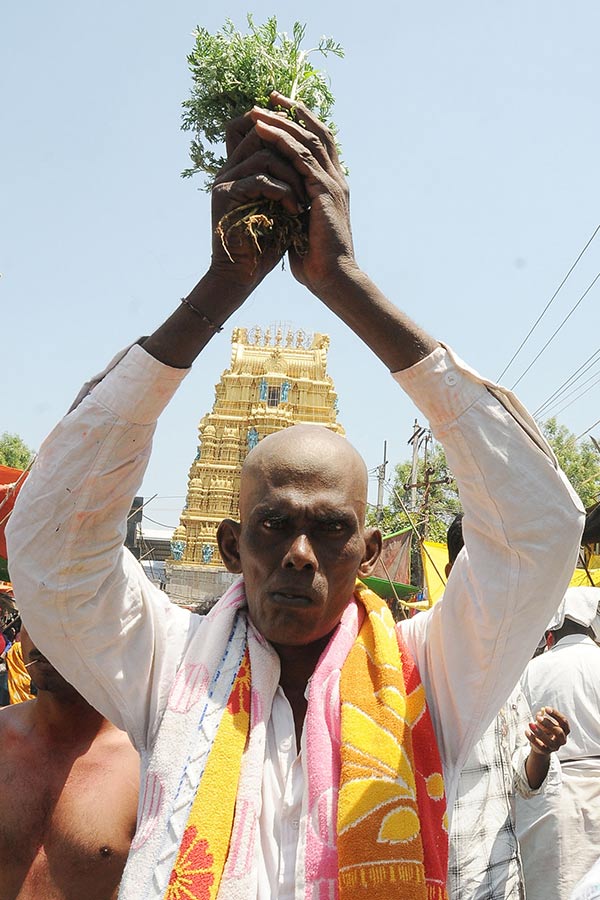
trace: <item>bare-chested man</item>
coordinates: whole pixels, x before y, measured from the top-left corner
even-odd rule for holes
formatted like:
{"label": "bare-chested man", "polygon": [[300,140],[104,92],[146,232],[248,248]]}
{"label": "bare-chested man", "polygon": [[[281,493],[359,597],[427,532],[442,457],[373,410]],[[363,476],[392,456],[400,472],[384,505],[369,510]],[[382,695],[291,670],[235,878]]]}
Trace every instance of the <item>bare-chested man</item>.
{"label": "bare-chested man", "polygon": [[1,753],[0,782],[4,799],[0,821],[0,900],[110,900],[115,897],[135,827],[139,774],[138,756],[127,737],[92,708],[40,653],[23,628],[22,635],[23,656],[39,692],[36,699],[0,710],[0,741]]}

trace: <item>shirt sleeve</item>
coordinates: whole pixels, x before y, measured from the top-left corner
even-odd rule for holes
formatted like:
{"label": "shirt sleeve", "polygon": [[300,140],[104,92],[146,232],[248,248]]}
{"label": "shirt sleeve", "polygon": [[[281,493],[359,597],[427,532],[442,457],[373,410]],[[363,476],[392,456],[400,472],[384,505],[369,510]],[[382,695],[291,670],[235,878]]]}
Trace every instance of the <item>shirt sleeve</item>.
{"label": "shirt sleeve", "polygon": [[594,865],[586,876],[582,880],[578,882],[571,896],[570,900],[600,900],[600,858]]}
{"label": "shirt sleeve", "polygon": [[459,773],[470,751],[514,687],[533,652],[546,625],[564,593],[575,566],[583,522],[583,509],[536,424],[514,396],[480,377],[442,345],[416,365],[394,376],[429,420],[434,436],[441,442],[457,482],[464,512],[463,529],[465,544],[453,567],[442,599],[431,609],[399,625],[421,673],[445,770],[450,804]]}
{"label": "shirt sleeve", "polygon": [[526,799],[541,792],[545,783],[545,778],[540,787],[536,789],[530,787],[526,771],[526,762],[530,752],[530,745],[526,737],[525,732],[532,719],[531,711],[522,691],[517,687],[512,693],[504,707],[504,712],[508,733],[513,773],[513,791]]}
{"label": "shirt sleeve", "polygon": [[104,373],[88,395],[58,425],[43,444],[37,460],[19,496],[7,528],[11,576],[19,608],[34,643],[93,706],[129,734],[139,751],[150,744],[190,629],[196,627],[197,618],[170,603],[167,597],[146,578],[142,568],[123,544],[131,500],[139,488],[149,455],[156,419],[187,372],[164,366],[135,344],[112,370]]}

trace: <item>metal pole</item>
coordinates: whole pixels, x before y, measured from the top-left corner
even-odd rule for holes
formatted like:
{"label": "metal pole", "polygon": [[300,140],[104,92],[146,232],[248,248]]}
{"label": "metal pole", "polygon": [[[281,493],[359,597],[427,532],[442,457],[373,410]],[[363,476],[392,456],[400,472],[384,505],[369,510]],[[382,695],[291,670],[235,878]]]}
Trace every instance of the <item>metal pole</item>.
{"label": "metal pole", "polygon": [[377,506],[377,521],[380,522],[383,517],[383,497],[387,463],[387,441],[384,441],[383,452],[383,463],[378,468],[378,483]]}
{"label": "metal pole", "polygon": [[415,419],[413,427],[412,450],[411,484],[411,510],[414,514],[417,508],[418,453],[419,447],[419,442],[417,435],[420,429],[417,419]]}

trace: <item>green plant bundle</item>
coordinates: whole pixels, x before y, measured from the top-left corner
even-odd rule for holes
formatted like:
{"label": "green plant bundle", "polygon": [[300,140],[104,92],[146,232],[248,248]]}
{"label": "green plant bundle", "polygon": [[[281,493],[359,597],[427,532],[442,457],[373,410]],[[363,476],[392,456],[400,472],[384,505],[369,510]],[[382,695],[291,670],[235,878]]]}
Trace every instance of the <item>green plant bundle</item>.
{"label": "green plant bundle", "polygon": [[224,143],[226,122],[243,114],[254,105],[267,107],[270,91],[276,90],[292,99],[301,101],[325,122],[335,134],[335,127],[330,120],[330,112],[334,102],[327,77],[313,66],[310,57],[317,53],[327,56],[330,52],[342,58],[344,49],[331,38],[322,37],[317,46],[306,50],[301,48],[307,26],[294,22],[292,35],[279,31],[276,17],[270,17],[263,25],[255,26],[252,16],[247,14],[248,34],[236,30],[231,20],[227,19],[222,29],[213,35],[200,26],[194,33],[196,45],[187,58],[193,81],[190,98],[184,101],[182,129],[194,132],[190,153],[193,165],[182,173],[186,177],[201,171],[208,174],[206,189],[226,160],[211,148]]}

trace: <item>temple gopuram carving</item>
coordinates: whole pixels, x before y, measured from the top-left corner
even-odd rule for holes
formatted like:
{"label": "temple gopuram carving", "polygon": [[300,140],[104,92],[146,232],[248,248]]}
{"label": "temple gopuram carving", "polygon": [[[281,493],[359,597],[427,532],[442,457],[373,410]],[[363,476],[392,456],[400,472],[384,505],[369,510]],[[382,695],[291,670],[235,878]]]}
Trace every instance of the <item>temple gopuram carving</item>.
{"label": "temple gopuram carving", "polygon": [[231,363],[216,386],[213,410],[200,420],[198,450],[190,469],[186,503],[171,542],[171,559],[166,562],[167,591],[174,602],[206,610],[226,589],[233,579],[222,563],[216,541],[217,526],[224,517],[238,518],[239,487],[241,467],[248,452],[266,435],[298,423],[318,423],[344,435],[344,430],[337,420],[337,395],[331,378],[327,373],[328,336],[317,333],[312,335],[300,330],[254,327],[233,329]]}

